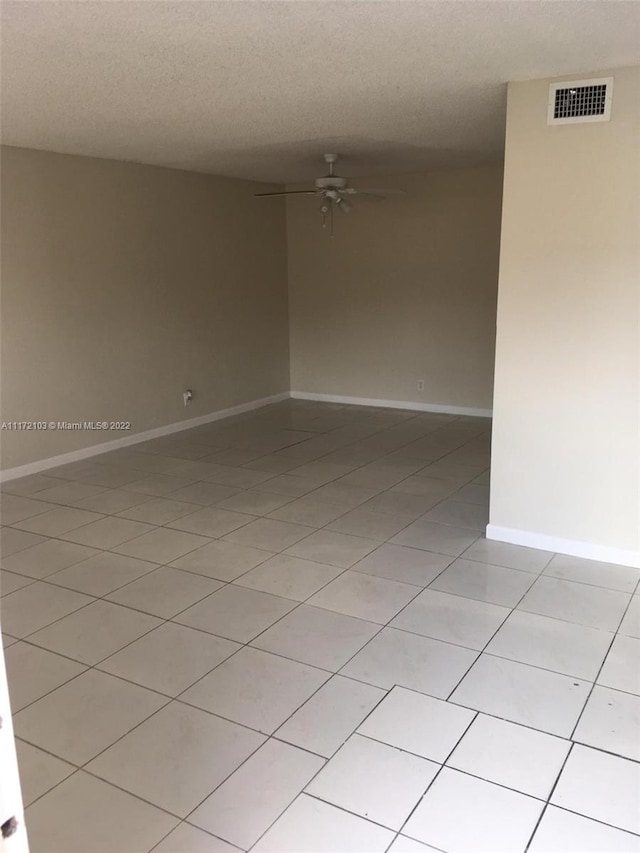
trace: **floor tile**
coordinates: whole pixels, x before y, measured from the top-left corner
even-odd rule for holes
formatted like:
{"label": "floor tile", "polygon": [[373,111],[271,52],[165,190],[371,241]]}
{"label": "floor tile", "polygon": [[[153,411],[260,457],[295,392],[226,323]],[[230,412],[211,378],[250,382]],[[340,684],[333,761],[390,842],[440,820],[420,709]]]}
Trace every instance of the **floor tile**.
{"label": "floor tile", "polygon": [[220,582],[198,575],[163,566],[114,592],[108,596],[108,600],[167,619],[172,617],[214,592],[222,586]]}
{"label": "floor tile", "polygon": [[621,621],[630,600],[630,594],[548,577],[540,577],[534,584],[518,606],[518,609],[564,620],[578,624],[615,632]]}
{"label": "floor tile", "polygon": [[554,553],[490,540],[480,537],[463,554],[465,559],[481,562],[538,574],[544,570],[553,556]]}
{"label": "floor tile", "polygon": [[16,739],[16,746],[23,803],[25,807],[29,805],[75,771],[75,767],[23,741]]}
{"label": "floor tile", "polygon": [[451,696],[451,701],[505,719],[563,737],[569,737],[589,694],[590,686],[588,682],[523,664],[483,654],[471,669]]}
{"label": "floor tile", "polygon": [[360,507],[347,513],[328,525],[328,529],[344,533],[380,541],[384,541],[390,538],[407,526],[412,520],[411,518],[394,516],[375,512]]}
{"label": "floor tile", "polygon": [[155,498],[126,509],[121,510],[118,514],[124,518],[154,525],[163,525],[196,511],[199,507],[195,504],[163,498]]}
{"label": "floor tile", "polygon": [[527,796],[453,770],[444,768],[404,828],[404,833],[439,849],[459,853],[499,853],[523,853],[543,808],[543,803]]}
{"label": "floor tile", "polygon": [[87,668],[76,662],[23,642],[17,642],[5,651],[5,660],[12,712],[15,713],[83,672]]}
{"label": "floor tile", "polygon": [[361,505],[363,510],[413,520],[419,517],[429,510],[439,499],[428,495],[418,495],[410,494],[399,491],[386,491],[372,498]]}
{"label": "floor tile", "polygon": [[255,649],[245,647],[180,696],[183,701],[270,735],[313,694],[329,678],[326,672]]}
{"label": "floor tile", "polygon": [[240,648],[239,644],[180,625],[167,622],[124,648],[98,665],[100,669],[161,693],[176,696]]}
{"label": "floor tile", "polygon": [[544,571],[546,575],[569,581],[574,581],[629,593],[633,592],[640,578],[640,569],[579,558],[561,554],[555,554]]}
{"label": "floor tile", "polygon": [[627,693],[596,685],[593,690],[586,705],[573,737],[575,741],[640,762],[640,739],[638,735],[640,728],[640,697]]}
{"label": "floor tile", "polygon": [[304,464],[293,469],[289,472],[293,476],[298,476],[307,477],[311,479],[316,479],[319,485],[328,483],[341,477],[349,473],[355,468],[351,465],[336,464],[323,461],[313,461]]}
{"label": "floor tile", "polygon": [[117,489],[105,489],[96,495],[77,501],[74,505],[80,508],[100,513],[109,514],[117,513],[128,508],[141,505],[151,499],[152,497],[135,493]]}
{"label": "floor tile", "polygon": [[395,687],[358,728],[358,733],[442,764],[473,720],[475,713],[467,709],[400,687]]}
{"label": "floor tile", "polygon": [[599,684],[618,690],[640,695],[640,639],[618,635],[613,642],[597,680]]}
{"label": "floor tile", "polygon": [[7,558],[34,546],[46,541],[44,536],[40,536],[35,533],[29,533],[25,530],[18,530],[14,527],[3,527],[0,531],[0,562],[3,568],[11,568],[6,563]]}
{"label": "floor tile", "polygon": [[67,507],[58,507],[16,523],[15,526],[20,529],[47,536],[57,536],[88,523],[99,520],[102,516],[98,514],[75,508]]}
{"label": "floor tile", "polygon": [[236,580],[236,584],[249,588],[255,589],[299,601],[304,601],[327,584],[343,571],[338,567],[326,565],[278,553]]}
{"label": "floor tile", "polygon": [[310,598],[308,604],[318,607],[384,625],[392,618],[419,593],[420,588],[361,573],[346,571]]}
{"label": "floor tile", "polygon": [[0,570],[0,595],[7,595],[32,583],[34,579],[26,576],[12,573],[8,571]]}
{"label": "floor tile", "polygon": [[310,751],[330,758],[352,733],[367,715],[385,695],[384,691],[378,688],[336,675],[327,682],[297,711],[276,732],[276,737]]}
{"label": "floor tile", "polygon": [[638,805],[640,794],[640,764],[580,745],[576,745],[570,754],[551,799],[551,803],[626,831],[640,834],[640,812]]}
{"label": "floor tile", "polygon": [[479,531],[420,519],[404,529],[390,541],[394,544],[399,544],[422,549],[456,557],[461,555],[475,540],[479,535]]}
{"label": "floor tile", "polygon": [[270,740],[261,747],[189,816],[190,822],[244,849],[250,848],[292,802],[324,764],[323,759],[284,743]]}
{"label": "floor tile", "polygon": [[345,511],[344,507],[321,501],[313,497],[313,494],[290,501],[284,506],[271,512],[269,517],[279,520],[309,526],[315,528],[323,527],[343,515]]}
{"label": "floor tile", "polygon": [[216,503],[220,508],[246,514],[260,516],[266,515],[283,506],[290,503],[292,499],[286,496],[251,490],[247,490],[226,498]]}
{"label": "floor tile", "polygon": [[514,611],[504,623],[487,647],[487,653],[594,682],[614,636],[609,632],[522,611]]}
{"label": "floor tile", "polygon": [[287,554],[337,566],[347,569],[375,548],[375,541],[326,530],[319,530],[287,550]]}
{"label": "floor tile", "polygon": [[104,601],[96,601],[87,607],[70,614],[29,637],[30,641],[39,646],[66,656],[85,664],[93,665],[110,655],[160,624],[160,619]]}
{"label": "floor tile", "polygon": [[95,549],[55,539],[48,539],[41,543],[2,560],[2,567],[7,570],[33,578],[42,579],[49,576],[58,571],[73,565],[98,553]]}
{"label": "floor tile", "polygon": [[21,639],[90,603],[95,599],[76,592],[59,588],[41,582],[37,582],[1,598],[0,608],[3,630],[11,636]]}
{"label": "floor tile", "polygon": [[219,540],[214,541],[183,556],[171,563],[173,567],[203,575],[222,581],[233,581],[253,568],[270,558],[271,554],[263,550]]}
{"label": "floor tile", "polygon": [[133,492],[159,497],[171,495],[172,493],[189,485],[193,482],[192,478],[160,473],[152,473],[147,476],[144,476],[140,479],[126,484],[123,488]]}
{"label": "floor tile", "polygon": [[237,512],[233,512],[215,507],[205,507],[183,516],[168,524],[170,528],[200,535],[216,538],[242,527],[254,520],[253,516]]}
{"label": "floor tile", "polygon": [[215,469],[203,476],[202,479],[210,482],[247,489],[253,487],[264,484],[268,486],[273,476],[271,473],[251,470],[243,468],[212,464],[210,469]]}
{"label": "floor tile", "polygon": [[97,552],[94,556],[75,564],[52,575],[47,578],[48,582],[70,589],[99,597],[106,595],[157,568],[157,564],[109,552]]}
{"label": "floor tile", "polygon": [[347,484],[366,487],[376,487],[380,489],[388,489],[402,481],[409,475],[405,470],[396,469],[390,466],[382,466],[373,461],[367,465],[363,466],[340,478],[340,482]]}
{"label": "floor tile", "polygon": [[481,601],[514,608],[535,580],[535,575],[529,573],[460,558],[454,562],[430,584],[429,588]]}
{"label": "floor tile", "polygon": [[105,487],[111,489],[115,489],[140,479],[140,471],[135,470],[124,466],[118,466],[101,464],[95,466],[91,473],[82,477],[82,482]]}
{"label": "floor tile", "polygon": [[47,853],[51,851],[63,851],[71,853],[121,853],[123,838],[132,851],[147,851],[167,834],[177,822],[175,818],[132,796],[85,773],[78,772],[60,784],[29,808],[26,816],[31,853]]}
{"label": "floor tile", "polygon": [[451,767],[543,800],[548,797],[565,760],[571,745],[569,741],[529,728],[479,713],[446,764]]}
{"label": "floor tile", "polygon": [[160,708],[167,700],[163,697],[137,686],[95,670],[89,670],[14,715],[14,728],[17,736],[73,764],[82,765],[110,745]]}
{"label": "floor tile", "polygon": [[640,853],[640,838],[636,836],[553,806],[549,806],[545,811],[531,843],[528,849],[529,853]]}
{"label": "floor tile", "polygon": [[387,689],[396,684],[441,698],[446,698],[467,671],[477,656],[475,652],[464,648],[391,628],[385,628],[344,667],[341,674]]}
{"label": "floor tile", "polygon": [[160,528],[122,544],[113,549],[119,553],[159,563],[169,563],[200,547],[210,544],[211,540],[205,537],[165,528]]}
{"label": "floor tile", "polygon": [[111,549],[154,530],[153,526],[113,516],[108,516],[98,521],[96,521],[62,535],[63,539],[96,548],[105,549]]}
{"label": "floor tile", "polygon": [[619,628],[619,633],[626,636],[640,638],[640,595],[633,595],[631,601]]}
{"label": "floor tile", "polygon": [[75,505],[77,502],[97,495],[104,491],[104,487],[78,482],[65,482],[38,492],[38,499],[64,505]]}
{"label": "floor tile", "polygon": [[243,587],[229,585],[181,613],[175,619],[179,623],[243,643],[249,642],[296,606],[294,601]]}
{"label": "floor tile", "polygon": [[464,486],[460,491],[456,492],[454,497],[456,501],[471,503],[483,506],[488,506],[489,502],[490,492],[488,485],[481,485],[476,483]]}
{"label": "floor tile", "polygon": [[438,577],[451,562],[451,557],[422,550],[399,545],[383,544],[352,566],[352,570],[375,576],[382,577],[404,583],[425,587]]}
{"label": "floor tile", "polygon": [[357,734],[350,738],[307,787],[307,793],[395,830],[399,830],[437,773],[439,768],[435,763]]}
{"label": "floor tile", "polygon": [[282,551],[315,531],[313,527],[306,526],[279,521],[269,518],[261,518],[252,521],[248,524],[228,534],[224,540],[275,552]]}
{"label": "floor tile", "polygon": [[453,481],[448,483],[443,479],[424,476],[423,472],[410,476],[391,488],[391,493],[400,493],[429,498],[435,503],[444,499],[454,492],[460,483]]}
{"label": "floor tile", "polygon": [[474,649],[481,650],[486,645],[510,612],[507,608],[428,589],[422,592],[391,623],[393,627]]}
{"label": "floor tile", "polygon": [[426,846],[419,842],[402,835],[398,835],[389,849],[389,853],[428,853],[434,849]]}
{"label": "floor tile", "polygon": [[180,817],[185,817],[250,755],[261,745],[264,739],[261,735],[239,726],[178,702],[172,702],[90,763],[87,768],[92,773]]}
{"label": "floor tile", "polygon": [[333,671],[337,671],[379,631],[379,625],[370,622],[310,606],[304,605],[295,609],[254,640],[252,645],[267,651],[314,666]]}
{"label": "floor tile", "polygon": [[313,497],[319,500],[347,508],[353,508],[362,504],[379,494],[379,489],[354,486],[338,482],[332,482],[313,491]]}
{"label": "floor tile", "polygon": [[34,496],[38,493],[49,487],[61,484],[60,480],[50,476],[39,474],[35,474],[29,476],[8,480],[2,483],[0,487],[1,494],[8,494],[26,496]]}
{"label": "floor tile", "polygon": [[50,470],[52,475],[59,478],[67,479],[73,481],[80,480],[94,472],[100,470],[100,466],[95,464],[91,459],[80,460],[57,466]]}
{"label": "floor tile", "polygon": [[484,531],[489,520],[488,506],[459,502],[456,495],[451,499],[443,501],[426,513],[422,518],[444,524],[456,525],[460,527]]}
{"label": "floor tile", "polygon": [[258,484],[253,488],[257,491],[264,491],[274,494],[279,494],[293,498],[305,495],[314,490],[317,485],[316,481],[301,477],[295,477],[285,473],[275,476],[272,475],[264,484]]}
{"label": "floor tile", "polygon": [[384,853],[393,838],[393,832],[380,826],[309,796],[301,795],[284,813],[267,832],[254,847],[252,853],[301,853],[327,853],[327,851],[340,851],[340,853]]}
{"label": "floor tile", "polygon": [[240,489],[228,486],[205,482],[196,482],[172,492],[170,496],[172,500],[178,500],[206,506],[210,506],[238,494],[242,493]]}
{"label": "floor tile", "polygon": [[207,833],[192,826],[187,823],[182,823],[157,846],[153,848],[153,853],[238,853],[238,848],[212,836]]}

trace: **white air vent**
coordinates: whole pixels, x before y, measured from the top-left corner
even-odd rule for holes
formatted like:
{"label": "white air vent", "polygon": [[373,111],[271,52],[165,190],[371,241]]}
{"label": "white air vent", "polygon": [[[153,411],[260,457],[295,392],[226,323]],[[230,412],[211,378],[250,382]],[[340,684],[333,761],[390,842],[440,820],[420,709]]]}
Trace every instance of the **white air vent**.
{"label": "white air vent", "polygon": [[574,123],[610,121],[613,84],[613,77],[608,77],[556,83],[550,84],[547,120],[547,124],[552,125]]}

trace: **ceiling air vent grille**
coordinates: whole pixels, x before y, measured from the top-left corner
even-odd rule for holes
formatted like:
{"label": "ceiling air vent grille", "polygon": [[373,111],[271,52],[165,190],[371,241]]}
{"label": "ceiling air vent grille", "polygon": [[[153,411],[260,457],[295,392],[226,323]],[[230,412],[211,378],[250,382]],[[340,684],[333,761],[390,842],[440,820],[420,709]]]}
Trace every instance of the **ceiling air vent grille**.
{"label": "ceiling air vent grille", "polygon": [[551,84],[549,91],[548,113],[547,124],[559,124],[610,121],[613,81],[612,77],[575,81],[570,81]]}

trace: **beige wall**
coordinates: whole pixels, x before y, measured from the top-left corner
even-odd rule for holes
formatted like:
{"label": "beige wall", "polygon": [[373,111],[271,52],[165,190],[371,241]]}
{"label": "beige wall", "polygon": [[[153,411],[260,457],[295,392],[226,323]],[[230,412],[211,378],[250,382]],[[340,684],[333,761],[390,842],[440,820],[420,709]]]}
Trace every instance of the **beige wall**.
{"label": "beige wall", "polygon": [[[334,239],[321,228],[317,202],[307,197],[289,198],[287,204],[290,304],[291,384],[294,391],[478,408],[491,407],[502,178],[502,166],[397,176],[356,181],[357,186],[399,187],[407,191],[405,196],[392,197],[380,203],[356,201],[349,215],[336,214]],[[424,380],[424,392],[417,391],[417,382]]]}
{"label": "beige wall", "polygon": [[[267,210],[251,196],[265,185],[153,167],[12,148],[2,150],[2,419],[58,421],[115,420],[132,421],[134,433],[288,390],[289,384],[284,203],[273,201]],[[121,436],[117,433],[76,432],[2,433],[3,468],[9,468]],[[189,386],[195,393],[195,401],[185,409],[181,393]]]}
{"label": "beige wall", "polygon": [[509,85],[498,309],[490,524],[637,553],[640,546],[639,439],[640,150],[638,144],[640,89],[640,68],[573,76],[615,76],[611,122],[547,127],[548,79]]}

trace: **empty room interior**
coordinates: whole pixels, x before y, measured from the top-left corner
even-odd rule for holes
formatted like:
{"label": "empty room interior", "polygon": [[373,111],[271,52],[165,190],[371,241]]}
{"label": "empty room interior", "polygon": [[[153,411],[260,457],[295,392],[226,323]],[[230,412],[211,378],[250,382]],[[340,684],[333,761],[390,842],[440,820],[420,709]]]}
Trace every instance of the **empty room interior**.
{"label": "empty room interior", "polygon": [[14,853],[640,853],[640,3],[635,0],[159,0],[4,0],[2,14],[1,275],[0,852]]}

